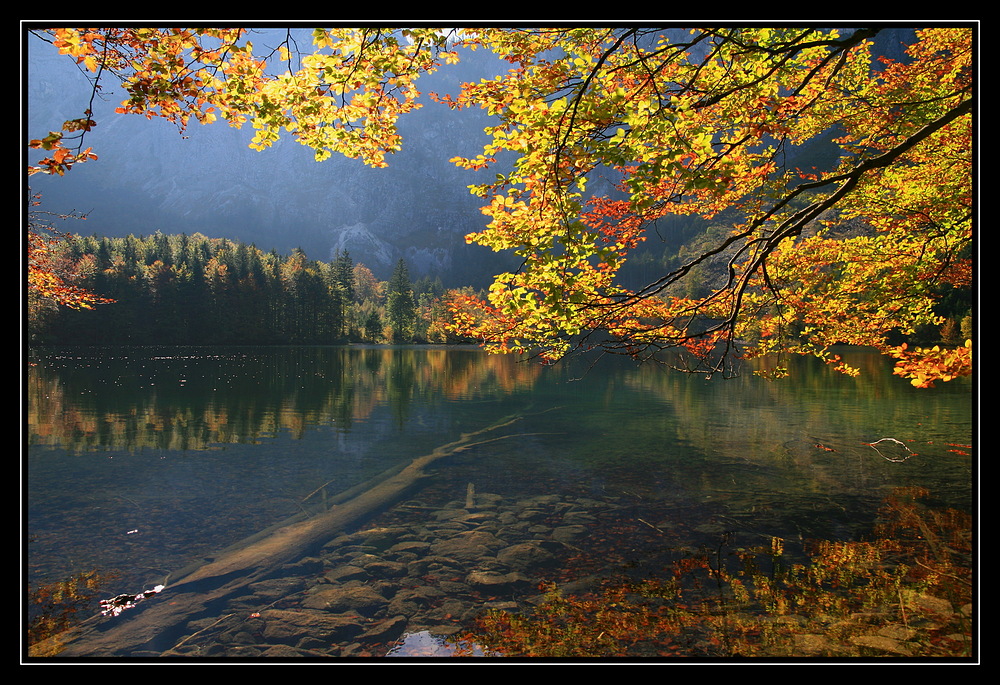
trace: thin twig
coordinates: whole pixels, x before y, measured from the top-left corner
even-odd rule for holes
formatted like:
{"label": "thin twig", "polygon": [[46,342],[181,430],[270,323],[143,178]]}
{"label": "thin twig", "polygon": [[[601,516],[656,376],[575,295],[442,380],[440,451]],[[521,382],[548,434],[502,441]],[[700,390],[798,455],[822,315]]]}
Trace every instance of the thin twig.
{"label": "thin twig", "polygon": [[214,627],[219,623],[237,614],[228,614],[221,617],[208,626],[188,636],[179,642],[166,652],[164,652],[164,655],[168,654],[182,646],[187,642],[191,640]]}

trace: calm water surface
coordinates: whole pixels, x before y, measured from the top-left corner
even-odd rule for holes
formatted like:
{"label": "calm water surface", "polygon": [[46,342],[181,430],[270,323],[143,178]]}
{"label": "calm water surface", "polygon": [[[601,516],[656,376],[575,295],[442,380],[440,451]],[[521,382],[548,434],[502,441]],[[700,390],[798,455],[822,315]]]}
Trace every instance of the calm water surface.
{"label": "calm water surface", "polygon": [[57,580],[91,568],[120,572],[120,592],[135,592],[176,570],[302,510],[325,494],[333,495],[512,413],[525,415],[513,432],[455,458],[439,473],[437,486],[462,491],[471,482],[480,490],[513,496],[566,492],[670,503],[677,512],[711,513],[770,535],[848,538],[865,531],[883,497],[895,486],[925,486],[948,505],[970,510],[974,505],[973,383],[965,378],[922,391],[893,376],[887,360],[861,351],[849,355],[866,373],[854,380],[807,361],[796,364],[791,379],[771,383],[748,374],[730,381],[680,374],[615,358],[576,359],[549,368],[461,348],[310,347],[35,350],[26,381],[27,447],[24,461],[27,577],[30,583]]}

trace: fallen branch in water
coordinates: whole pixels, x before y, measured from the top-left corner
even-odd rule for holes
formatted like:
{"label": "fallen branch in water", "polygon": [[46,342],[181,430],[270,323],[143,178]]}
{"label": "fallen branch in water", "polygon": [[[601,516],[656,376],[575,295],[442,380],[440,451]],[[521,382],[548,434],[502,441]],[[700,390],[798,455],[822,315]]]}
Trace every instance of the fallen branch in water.
{"label": "fallen branch in water", "polygon": [[188,624],[194,619],[216,616],[228,598],[245,593],[246,586],[270,576],[284,564],[296,562],[340,533],[358,525],[411,493],[429,474],[427,470],[435,462],[473,447],[518,435],[475,440],[481,436],[517,423],[523,416],[515,415],[473,432],[462,434],[459,438],[413,460],[402,468],[396,467],[360,487],[351,489],[352,496],[338,505],[307,519],[296,517],[290,522],[277,525],[225,550],[209,563],[196,564],[168,577],[170,582],[158,595],[113,618],[93,617],[80,626],[32,647],[31,656],[88,657],[118,657],[151,652],[161,654],[173,648],[189,636]]}

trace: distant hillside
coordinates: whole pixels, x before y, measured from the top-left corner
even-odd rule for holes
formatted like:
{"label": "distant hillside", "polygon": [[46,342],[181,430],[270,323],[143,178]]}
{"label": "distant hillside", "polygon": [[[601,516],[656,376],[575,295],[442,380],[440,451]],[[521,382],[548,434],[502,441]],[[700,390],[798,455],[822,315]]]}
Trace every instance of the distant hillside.
{"label": "distant hillside", "polygon": [[[253,130],[235,130],[220,122],[207,127],[194,124],[183,139],[174,127],[163,121],[116,115],[113,110],[123,97],[119,87],[94,106],[98,126],[87,138],[100,160],[78,166],[63,178],[31,178],[32,188],[42,191],[47,209],[89,211],[89,223],[73,228],[108,236],[183,232],[235,238],[284,253],[300,246],[311,258],[327,260],[345,248],[385,279],[401,256],[417,275],[439,276],[455,284],[483,283],[503,266],[491,251],[466,245],[463,236],[484,226],[479,199],[470,195],[467,186],[482,180],[448,162],[453,156],[479,154],[485,139],[486,117],[477,111],[455,113],[433,103],[403,119],[400,126],[404,139],[403,150],[390,159],[389,169],[373,170],[356,161],[337,157],[317,164],[310,150],[287,138],[263,153],[247,147]],[[29,36],[27,136],[40,137],[86,109],[90,86],[69,58],[58,56],[51,47]],[[498,67],[494,58],[479,52],[468,55],[468,61],[423,80],[424,91],[447,89],[447,83],[480,78]]]}

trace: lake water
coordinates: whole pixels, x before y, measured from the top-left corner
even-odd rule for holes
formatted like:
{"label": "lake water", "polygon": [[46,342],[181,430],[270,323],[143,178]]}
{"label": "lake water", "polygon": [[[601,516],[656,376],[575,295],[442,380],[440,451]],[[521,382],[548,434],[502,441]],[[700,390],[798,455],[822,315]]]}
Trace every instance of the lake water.
{"label": "lake water", "polygon": [[970,511],[974,505],[974,383],[964,378],[923,391],[892,375],[888,360],[860,350],[845,354],[865,371],[861,379],[848,378],[808,359],[793,363],[792,378],[771,383],[749,374],[727,380],[682,374],[618,358],[574,359],[549,367],[459,347],[312,347],[33,350],[25,381],[24,551],[29,584],[58,580],[92,568],[120,573],[111,593],[140,591],[176,570],[301,511],[321,494],[333,495],[512,413],[524,415],[516,430],[464,453],[441,469],[433,486],[460,496],[468,484],[506,497],[569,492],[599,497],[628,495],[652,507],[668,505],[693,537],[710,516],[767,536],[848,539],[866,531],[884,496],[896,486],[924,486],[945,504]]}

